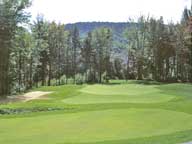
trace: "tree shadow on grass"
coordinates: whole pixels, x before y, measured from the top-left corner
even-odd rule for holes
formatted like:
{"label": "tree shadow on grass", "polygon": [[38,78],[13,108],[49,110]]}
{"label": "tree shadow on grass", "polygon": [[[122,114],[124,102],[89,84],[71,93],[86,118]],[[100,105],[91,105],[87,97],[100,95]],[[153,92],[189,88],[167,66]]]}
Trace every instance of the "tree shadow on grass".
{"label": "tree shadow on grass", "polygon": [[117,83],[114,82],[110,83],[103,83],[103,85],[121,85],[123,83]]}
{"label": "tree shadow on grass", "polygon": [[136,84],[149,85],[160,85],[165,84],[160,82],[149,80],[132,80],[127,82],[129,84]]}
{"label": "tree shadow on grass", "polygon": [[161,93],[167,94],[171,95],[178,96],[189,99],[189,98],[192,99],[191,92],[192,94],[192,85],[190,84],[177,83],[174,83],[170,84],[166,84],[159,86],[155,87],[161,91]]}
{"label": "tree shadow on grass", "polygon": [[114,80],[112,81],[111,81],[108,83],[101,83],[101,85],[110,85],[108,86],[112,85],[116,85],[129,84],[134,84],[149,85],[163,85],[168,83],[164,83],[150,80],[116,80],[118,81]]}

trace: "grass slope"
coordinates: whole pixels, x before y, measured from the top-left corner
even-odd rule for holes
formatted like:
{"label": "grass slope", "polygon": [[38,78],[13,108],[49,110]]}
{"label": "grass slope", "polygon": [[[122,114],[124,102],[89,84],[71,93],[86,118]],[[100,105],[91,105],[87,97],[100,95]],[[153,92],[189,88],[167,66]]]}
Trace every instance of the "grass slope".
{"label": "grass slope", "polygon": [[25,103],[20,102],[6,105],[0,105],[0,110],[5,108],[18,109],[59,108],[60,110],[56,111],[38,112],[34,112],[22,114],[4,115],[0,115],[0,143],[13,144],[18,144],[22,143],[29,144],[98,144],[175,144],[192,140],[192,86],[188,84],[154,84],[150,83],[146,85],[141,81],[131,81],[127,83],[119,81],[114,81],[112,85],[90,85],[76,86],[72,85],[55,87],[43,87],[35,90],[48,91],[54,91],[49,96],[50,99],[42,100],[35,100]]}
{"label": "grass slope", "polygon": [[133,85],[89,85],[80,90],[81,94],[75,97],[71,97],[67,99],[64,99],[63,102],[73,104],[84,104],[103,103],[157,103],[166,102],[171,100],[175,98],[175,96],[173,95],[162,93],[160,89],[156,88],[156,86],[144,86],[136,84],[131,84]]}

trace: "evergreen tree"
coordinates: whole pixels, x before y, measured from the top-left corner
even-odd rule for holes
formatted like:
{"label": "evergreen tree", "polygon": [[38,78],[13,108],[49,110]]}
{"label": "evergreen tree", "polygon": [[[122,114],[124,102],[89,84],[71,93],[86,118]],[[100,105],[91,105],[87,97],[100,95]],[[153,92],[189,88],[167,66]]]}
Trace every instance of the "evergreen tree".
{"label": "evergreen tree", "polygon": [[15,34],[15,32],[17,28],[19,23],[22,23],[27,21],[28,19],[28,13],[27,15],[24,11],[24,9],[30,5],[30,1],[28,0],[16,0],[18,1],[10,0],[1,0],[0,3],[0,56],[0,96],[3,97],[9,94],[10,92],[10,80],[9,75],[10,57],[10,53],[13,47],[13,42],[12,44]]}

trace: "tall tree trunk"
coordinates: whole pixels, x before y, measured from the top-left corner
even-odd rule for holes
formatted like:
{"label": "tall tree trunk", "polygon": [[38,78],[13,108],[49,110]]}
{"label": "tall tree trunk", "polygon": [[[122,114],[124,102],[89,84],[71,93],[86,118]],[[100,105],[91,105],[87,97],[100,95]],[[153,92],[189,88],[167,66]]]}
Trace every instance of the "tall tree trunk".
{"label": "tall tree trunk", "polygon": [[191,33],[191,40],[190,53],[190,67],[189,74],[190,72],[189,77],[189,81],[192,82],[192,31]]}
{"label": "tall tree trunk", "polygon": [[73,74],[74,84],[76,84],[76,48],[74,48],[74,52],[73,63],[73,70],[74,70]]}
{"label": "tall tree trunk", "polygon": [[21,68],[22,70],[22,62],[21,53],[21,49],[19,52],[19,62],[18,65],[19,65],[18,69],[19,67],[18,72],[19,78],[18,79],[19,87],[18,91],[21,92],[22,78],[21,70],[22,72]]}
{"label": "tall tree trunk", "polygon": [[137,78],[138,80],[142,80],[143,78],[143,68],[142,61],[139,57],[139,59],[137,63],[137,76],[138,74]]}
{"label": "tall tree trunk", "polygon": [[129,59],[129,54],[127,58],[127,63],[126,76],[126,81],[128,81],[129,77],[129,70],[130,72],[129,64],[130,60]]}
{"label": "tall tree trunk", "polygon": [[32,88],[33,82],[32,76],[33,72],[33,59],[31,55],[30,62],[29,75],[29,88]]}
{"label": "tall tree trunk", "polygon": [[61,48],[59,46],[59,64],[58,62],[59,67],[59,71],[58,76],[59,76],[58,81],[59,79],[59,85],[61,85],[61,68],[62,70],[61,65]]}
{"label": "tall tree trunk", "polygon": [[[0,99],[1,97],[4,98],[9,94],[9,76],[8,72],[9,66],[9,49],[5,44],[1,44],[0,48],[0,52],[1,56],[0,57]],[[5,43],[4,41],[3,43]]]}
{"label": "tall tree trunk", "polygon": [[52,72],[52,65],[50,60],[49,59],[49,64],[48,77],[48,86],[51,86]]}
{"label": "tall tree trunk", "polygon": [[166,61],[166,70],[165,77],[165,81],[167,81],[169,77],[169,73],[170,67],[169,62],[169,58],[167,58]]}

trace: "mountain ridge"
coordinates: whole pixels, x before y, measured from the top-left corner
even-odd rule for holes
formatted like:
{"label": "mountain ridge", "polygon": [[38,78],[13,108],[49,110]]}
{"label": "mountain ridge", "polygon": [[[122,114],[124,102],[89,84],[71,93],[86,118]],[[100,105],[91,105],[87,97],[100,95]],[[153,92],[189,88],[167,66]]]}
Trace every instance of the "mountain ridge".
{"label": "mountain ridge", "polygon": [[[81,38],[83,38],[87,36],[88,32],[90,32],[94,30],[102,27],[106,27],[111,29],[113,34],[113,49],[114,55],[116,55],[122,57],[126,57],[126,48],[127,40],[124,36],[124,31],[132,25],[136,23],[120,22],[76,22],[78,23],[67,24],[65,25],[65,29],[68,30],[72,30],[76,27],[78,28],[80,35]],[[122,58],[124,59],[126,58]]]}
{"label": "mountain ridge", "polygon": [[65,29],[67,30],[71,30],[75,27],[77,27],[79,30],[81,36],[85,36],[87,33],[92,31],[98,28],[104,27],[108,27],[108,28],[112,29],[112,30],[115,35],[118,34],[118,35],[123,33],[123,31],[131,25],[131,23],[125,22],[78,22],[76,23],[70,23],[65,25]]}

